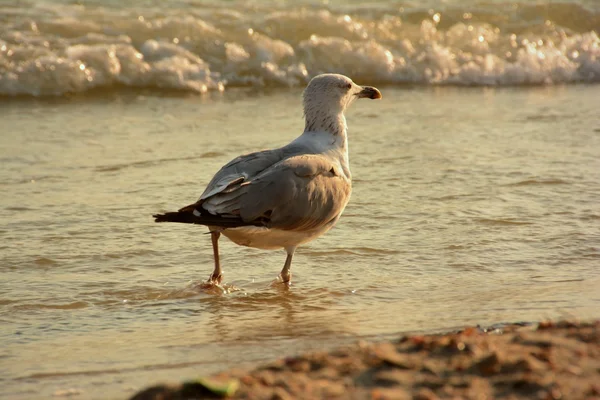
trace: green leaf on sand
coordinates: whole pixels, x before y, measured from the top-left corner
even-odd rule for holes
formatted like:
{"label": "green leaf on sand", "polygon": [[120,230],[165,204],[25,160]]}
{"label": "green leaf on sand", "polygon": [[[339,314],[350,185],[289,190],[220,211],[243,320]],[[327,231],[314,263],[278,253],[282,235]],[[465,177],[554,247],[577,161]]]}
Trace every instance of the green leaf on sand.
{"label": "green leaf on sand", "polygon": [[182,392],[200,392],[204,389],[212,394],[222,397],[228,397],[233,395],[239,386],[239,382],[236,380],[223,381],[205,378],[199,378],[195,380],[184,382],[183,385]]}

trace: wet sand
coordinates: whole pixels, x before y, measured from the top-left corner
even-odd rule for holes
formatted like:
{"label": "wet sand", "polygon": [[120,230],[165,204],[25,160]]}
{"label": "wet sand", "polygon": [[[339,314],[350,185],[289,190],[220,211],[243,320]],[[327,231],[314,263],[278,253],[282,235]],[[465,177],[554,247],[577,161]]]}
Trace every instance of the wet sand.
{"label": "wet sand", "polygon": [[[600,399],[600,320],[586,323],[560,322],[545,322],[534,325],[505,325],[500,328],[482,329],[478,327],[466,327],[462,331],[443,334],[403,336],[399,340],[380,342],[362,342],[328,352],[315,352],[278,360],[249,371],[234,369],[217,374],[207,380],[176,385],[159,385],[145,390],[133,396],[131,400],[230,398],[235,399],[413,399],[428,400],[449,398],[460,399]],[[212,393],[206,388],[207,384],[216,386]]]}

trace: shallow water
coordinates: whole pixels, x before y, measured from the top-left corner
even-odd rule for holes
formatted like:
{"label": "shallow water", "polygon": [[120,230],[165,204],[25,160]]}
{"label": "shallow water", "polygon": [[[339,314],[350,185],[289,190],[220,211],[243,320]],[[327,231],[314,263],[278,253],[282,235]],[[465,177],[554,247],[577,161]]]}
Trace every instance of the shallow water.
{"label": "shallow water", "polygon": [[364,337],[376,339],[408,331],[443,330],[462,325],[572,317],[599,318],[600,128],[597,111],[598,86],[578,86],[531,88],[382,88],[383,101],[357,101],[348,114],[350,148],[354,185],[353,198],[335,230],[298,250],[293,266],[294,284],[288,292],[270,286],[284,262],[284,252],[267,252],[239,247],[223,239],[221,246],[226,282],[241,289],[228,294],[205,293],[194,287],[212,271],[210,240],[202,227],[152,223],[152,212],[171,210],[195,200],[218,167],[239,153],[284,144],[302,131],[299,88],[257,92],[239,89],[211,95],[166,97],[142,92],[42,100],[15,100],[1,104],[2,121],[0,185],[1,250],[0,323],[2,390],[9,399],[45,397],[67,389],[79,390],[83,398],[124,398],[136,388],[161,380],[178,380],[314,348],[327,348]]}

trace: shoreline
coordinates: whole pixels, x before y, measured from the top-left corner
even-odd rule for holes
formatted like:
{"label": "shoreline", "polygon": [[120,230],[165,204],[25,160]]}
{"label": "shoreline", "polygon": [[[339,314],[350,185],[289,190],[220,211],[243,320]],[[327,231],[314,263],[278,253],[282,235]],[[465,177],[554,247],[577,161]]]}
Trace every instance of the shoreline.
{"label": "shoreline", "polygon": [[589,322],[543,322],[531,325],[512,324],[486,329],[471,327],[443,334],[407,335],[395,340],[376,342],[359,341],[355,344],[327,351],[312,352],[282,359],[256,367],[251,370],[233,369],[216,374],[209,378],[176,385],[162,384],[145,389],[133,396],[131,400],[205,399],[214,398],[249,399],[411,399],[430,400],[448,398],[475,399],[600,399],[600,320]]}

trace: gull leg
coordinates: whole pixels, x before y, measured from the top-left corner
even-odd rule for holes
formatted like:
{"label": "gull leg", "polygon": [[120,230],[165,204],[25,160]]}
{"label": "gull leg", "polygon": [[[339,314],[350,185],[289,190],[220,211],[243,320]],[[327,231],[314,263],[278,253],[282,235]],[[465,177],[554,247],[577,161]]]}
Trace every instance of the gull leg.
{"label": "gull leg", "polygon": [[220,284],[222,279],[222,272],[220,264],[219,252],[218,247],[218,241],[220,237],[220,232],[211,232],[211,238],[213,250],[214,262],[215,266],[213,271],[207,282],[207,283],[212,284]]}
{"label": "gull leg", "polygon": [[285,263],[283,268],[279,276],[281,280],[284,284],[289,285],[291,284],[291,279],[292,275],[290,270],[292,261],[293,255],[295,251],[295,247],[289,247],[291,248],[286,248],[287,255]]}

